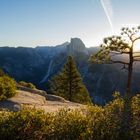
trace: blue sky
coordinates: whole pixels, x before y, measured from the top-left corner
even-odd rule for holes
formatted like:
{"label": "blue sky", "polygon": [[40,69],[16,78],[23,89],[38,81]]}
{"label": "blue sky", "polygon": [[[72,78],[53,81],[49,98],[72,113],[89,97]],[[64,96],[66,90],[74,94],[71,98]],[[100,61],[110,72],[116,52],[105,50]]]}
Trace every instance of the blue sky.
{"label": "blue sky", "polygon": [[[83,40],[87,47],[91,46],[95,46],[101,43],[103,38],[112,34],[112,31],[106,14],[108,14],[112,24],[113,28],[113,34],[117,34],[122,26],[136,25],[140,24],[140,0],[0,0],[0,46],[23,46],[32,47],[44,45],[55,45],[60,44],[66,41],[69,41],[71,37],[78,37]],[[106,9],[103,9],[103,3]]]}

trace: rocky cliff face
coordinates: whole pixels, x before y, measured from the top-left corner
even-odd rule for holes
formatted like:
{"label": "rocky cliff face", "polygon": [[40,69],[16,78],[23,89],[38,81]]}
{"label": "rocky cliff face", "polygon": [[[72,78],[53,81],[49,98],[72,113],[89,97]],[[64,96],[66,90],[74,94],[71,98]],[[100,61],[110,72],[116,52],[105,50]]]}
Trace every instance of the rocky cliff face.
{"label": "rocky cliff face", "polygon": [[77,38],[71,38],[71,42],[67,45],[67,51],[69,55],[75,55],[76,51],[78,53],[82,53],[86,55],[89,55],[89,53],[81,39]]}
{"label": "rocky cliff face", "polygon": [[[95,102],[101,104],[105,103],[110,100],[114,91],[119,91],[123,94],[125,91],[127,72],[125,71],[121,71],[121,65],[105,65],[89,64],[88,61],[89,57],[92,53],[96,53],[99,49],[96,47],[90,48],[86,48],[84,44],[80,39],[76,38],[72,38],[70,42],[67,42],[61,45],[49,47],[45,46],[41,47],[31,48],[17,47],[19,48],[0,47],[0,67],[7,73],[18,81],[22,80],[36,84],[39,88],[48,90],[47,89],[49,85],[47,84],[51,77],[60,71],[62,67],[66,61],[68,55],[72,55],[75,59],[78,69],[83,77],[83,81],[87,87],[89,91],[91,96]],[[136,69],[133,78],[134,78],[133,83],[133,91],[136,92],[140,91],[140,72],[139,70],[140,66],[138,63],[135,67]]]}

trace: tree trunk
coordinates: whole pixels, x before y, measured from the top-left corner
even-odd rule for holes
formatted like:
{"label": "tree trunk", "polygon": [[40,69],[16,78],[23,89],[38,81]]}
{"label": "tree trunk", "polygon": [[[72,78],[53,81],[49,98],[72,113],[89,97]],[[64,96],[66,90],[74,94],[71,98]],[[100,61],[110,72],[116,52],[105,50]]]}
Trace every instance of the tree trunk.
{"label": "tree trunk", "polygon": [[133,65],[133,48],[130,49],[129,60],[128,72],[127,85],[126,96],[130,97],[131,93],[131,89],[132,79]]}
{"label": "tree trunk", "polygon": [[132,84],[131,86],[132,82],[132,78],[133,66],[133,45],[131,49],[130,48],[129,60],[128,71],[127,86],[126,94],[124,95],[126,95],[124,99],[124,110],[122,111],[122,115],[121,119],[122,117],[121,129],[120,138],[122,138],[124,140],[133,140],[131,133],[130,134],[131,130],[132,118],[133,118],[132,114],[131,103],[131,96],[132,98],[131,90]]}
{"label": "tree trunk", "polygon": [[70,62],[69,67],[69,101],[72,101],[72,80],[71,76],[72,72],[72,67]]}

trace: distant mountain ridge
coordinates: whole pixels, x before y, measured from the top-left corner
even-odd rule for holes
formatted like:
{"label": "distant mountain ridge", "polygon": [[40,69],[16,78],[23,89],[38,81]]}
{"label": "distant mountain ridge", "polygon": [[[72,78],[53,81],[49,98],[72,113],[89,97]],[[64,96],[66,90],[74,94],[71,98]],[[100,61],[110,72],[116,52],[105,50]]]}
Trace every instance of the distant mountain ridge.
{"label": "distant mountain ridge", "polygon": [[[51,78],[51,77],[59,72],[66,61],[68,55],[72,55],[77,63],[77,67],[81,74],[83,78],[83,82],[84,82],[92,98],[96,103],[103,104],[112,98],[111,94],[115,91],[119,91],[124,94],[125,90],[126,78],[127,74],[126,71],[121,71],[120,65],[109,65],[103,64],[105,65],[89,64],[88,60],[91,54],[95,53],[100,49],[97,47],[87,48],[84,44],[81,39],[77,38],[71,38],[71,42],[66,42],[60,45],[50,47],[48,46],[39,46],[35,48],[17,47],[19,48],[5,47],[0,47],[0,67],[7,73],[18,81],[22,81],[21,80],[34,83],[36,85],[41,89],[45,89],[47,90],[49,86],[48,82]],[[139,69],[140,67],[138,63],[135,72],[133,76],[134,77],[133,84],[133,91],[136,92],[140,91],[140,73]]]}

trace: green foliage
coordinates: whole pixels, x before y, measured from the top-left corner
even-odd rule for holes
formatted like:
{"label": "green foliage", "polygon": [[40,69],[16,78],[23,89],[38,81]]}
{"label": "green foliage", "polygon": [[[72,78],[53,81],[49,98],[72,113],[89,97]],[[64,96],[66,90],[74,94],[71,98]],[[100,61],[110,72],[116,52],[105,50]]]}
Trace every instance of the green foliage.
{"label": "green foliage", "polygon": [[115,92],[113,95],[113,98],[116,99],[121,97],[121,96],[119,92]]}
{"label": "green foliage", "polygon": [[79,139],[85,137],[87,131],[88,125],[88,121],[81,111],[79,110],[69,110],[65,109],[67,110],[60,110],[58,113],[57,112],[53,118],[52,125],[53,130],[51,130],[51,132],[47,134],[46,135],[48,139],[55,139],[59,140],[66,139],[74,140]]}
{"label": "green foliage", "polygon": [[122,38],[124,37],[118,36],[113,36],[111,37],[106,38],[103,40],[103,44],[100,47],[100,51],[90,57],[90,62],[95,63],[112,63],[114,62],[113,58],[114,60],[113,56],[115,55],[119,55],[120,53],[120,56],[123,52],[125,54],[126,52],[126,55],[128,51],[129,52],[130,47],[128,43],[126,43],[126,41]]}
{"label": "green foliage", "polygon": [[[140,39],[139,34],[140,30],[140,26],[137,27],[133,28],[129,28],[125,27],[121,29],[121,35],[119,36],[113,36],[105,38],[104,38],[103,42],[100,47],[100,51],[90,57],[90,62],[95,63],[122,63],[122,64],[126,62],[120,61],[116,61],[112,60],[115,58],[114,56],[125,54],[135,53],[133,51],[135,41],[139,40]],[[137,57],[139,58],[138,55]]]}
{"label": "green foliage", "polygon": [[19,84],[22,86],[33,89],[36,89],[36,86],[34,84],[25,82],[24,81],[20,81]]}
{"label": "green foliage", "polygon": [[72,57],[70,56],[69,56],[67,61],[62,70],[59,74],[53,77],[51,83],[51,89],[52,93],[57,94],[55,95],[61,96],[68,100],[81,103],[91,103],[91,102],[88,91],[87,90],[84,84],[83,84],[81,76],[76,67],[76,65]]}
{"label": "green foliage", "polygon": [[[36,139],[40,140],[43,134],[42,132],[45,125],[46,117],[47,117],[44,113],[43,111],[40,111],[33,109],[24,108],[22,111],[16,112],[5,112],[0,113],[1,122],[0,123],[0,138],[5,140],[10,139],[20,139],[24,140],[28,139],[32,140]],[[5,119],[2,118],[2,115],[6,116],[5,117]]]}
{"label": "green foliage", "polygon": [[86,140],[121,140],[130,139],[129,134],[131,134],[131,139],[136,140],[140,139],[140,101],[140,96],[139,94],[132,98],[132,120],[131,127],[128,131],[124,131],[122,136],[122,126],[124,122],[122,117],[124,110],[124,99],[117,94],[114,100],[105,106],[104,107],[96,106],[84,106],[84,108],[79,109],[75,110],[63,109],[55,113],[45,113],[42,111],[31,108],[25,108],[18,112],[14,112],[0,111],[0,139],[6,140],[9,139],[19,139],[24,140],[28,139],[33,140],[44,140],[48,139],[53,140],[75,140],[79,139]]}
{"label": "green foliage", "polygon": [[13,97],[16,93],[16,82],[11,78],[7,76],[4,76],[0,77],[0,100],[6,100],[8,98]]}
{"label": "green foliage", "polygon": [[140,138],[140,122],[139,124],[140,120],[140,94],[139,94],[135,96],[134,96],[132,100],[132,108],[133,118],[131,119],[133,119],[132,123],[132,127],[134,139],[139,140]]}
{"label": "green foliage", "polygon": [[0,77],[5,76],[5,74],[3,70],[1,68],[0,70]]}

